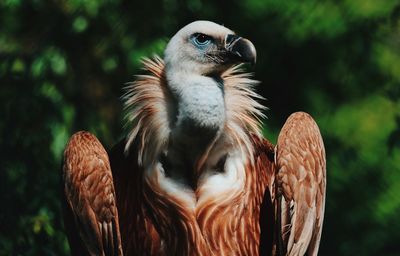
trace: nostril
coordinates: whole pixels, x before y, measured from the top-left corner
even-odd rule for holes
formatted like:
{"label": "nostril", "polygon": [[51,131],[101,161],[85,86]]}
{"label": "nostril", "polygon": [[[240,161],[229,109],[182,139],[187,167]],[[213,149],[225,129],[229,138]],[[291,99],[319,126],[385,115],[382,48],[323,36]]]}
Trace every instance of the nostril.
{"label": "nostril", "polygon": [[238,36],[233,34],[228,34],[227,36],[226,34],[225,41],[225,48],[227,49],[231,47],[233,45],[239,40],[240,40],[241,37]]}

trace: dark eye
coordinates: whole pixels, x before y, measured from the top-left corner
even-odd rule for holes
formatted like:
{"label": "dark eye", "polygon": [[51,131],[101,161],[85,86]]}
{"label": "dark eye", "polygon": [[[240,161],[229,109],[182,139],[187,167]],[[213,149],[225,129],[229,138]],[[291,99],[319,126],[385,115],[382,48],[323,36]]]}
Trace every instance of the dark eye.
{"label": "dark eye", "polygon": [[204,34],[198,33],[197,33],[192,36],[192,39],[195,45],[202,47],[206,46],[212,42],[212,37],[209,36]]}

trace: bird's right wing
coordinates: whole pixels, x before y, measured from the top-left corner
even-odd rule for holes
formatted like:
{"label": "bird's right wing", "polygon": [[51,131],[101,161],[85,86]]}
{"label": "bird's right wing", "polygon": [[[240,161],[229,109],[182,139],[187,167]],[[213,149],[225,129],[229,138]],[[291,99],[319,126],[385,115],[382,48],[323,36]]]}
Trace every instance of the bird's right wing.
{"label": "bird's right wing", "polygon": [[64,182],[64,193],[66,201],[66,206],[64,218],[72,253],[75,255],[122,255],[122,251],[116,202],[113,180],[108,155],[101,144],[94,135],[87,132],[78,132],[72,136],[64,152],[63,176]]}
{"label": "bird's right wing", "polygon": [[291,255],[295,256],[312,255],[317,255],[321,235],[324,212],[326,188],[326,164],[324,144],[317,125],[310,115],[303,112],[298,112],[291,115],[286,122],[279,135],[275,155],[275,162],[277,170],[276,177],[278,191],[275,200],[277,224],[277,250],[280,255]]}

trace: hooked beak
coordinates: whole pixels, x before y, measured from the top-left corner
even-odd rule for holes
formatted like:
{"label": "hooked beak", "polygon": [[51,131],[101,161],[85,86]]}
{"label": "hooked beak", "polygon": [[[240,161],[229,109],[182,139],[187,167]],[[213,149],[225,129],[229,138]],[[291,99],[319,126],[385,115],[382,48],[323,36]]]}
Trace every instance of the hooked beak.
{"label": "hooked beak", "polygon": [[227,58],[231,58],[231,61],[249,63],[253,65],[256,63],[256,50],[253,44],[250,40],[232,34],[228,34],[225,38],[225,49],[227,52],[229,57]]}

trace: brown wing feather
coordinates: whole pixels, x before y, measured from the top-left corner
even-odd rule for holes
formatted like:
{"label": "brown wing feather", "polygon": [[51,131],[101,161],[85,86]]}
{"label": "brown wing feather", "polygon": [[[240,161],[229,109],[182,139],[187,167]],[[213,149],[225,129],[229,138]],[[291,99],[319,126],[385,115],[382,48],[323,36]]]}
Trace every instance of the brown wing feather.
{"label": "brown wing feather", "polygon": [[[122,255],[121,240],[120,238],[118,216],[112,175],[107,153],[96,137],[87,132],[78,132],[72,136],[65,150],[64,155],[63,175],[64,181],[64,191],[67,204],[67,213],[64,218],[72,218],[73,221],[66,219],[66,225],[74,225],[75,229],[72,227],[66,227],[70,230],[69,238],[72,251],[74,254],[85,255]],[[76,236],[80,236],[81,241],[78,244]],[[79,231],[79,234],[73,231]]]}
{"label": "brown wing feather", "polygon": [[277,177],[278,193],[284,196],[276,201],[281,206],[281,230],[284,248],[288,255],[317,255],[321,235],[325,201],[326,185],[326,166],[325,151],[322,139],[318,127],[310,115],[302,112],[298,112],[291,115],[286,122],[279,135],[276,150],[275,159],[277,170]]}

